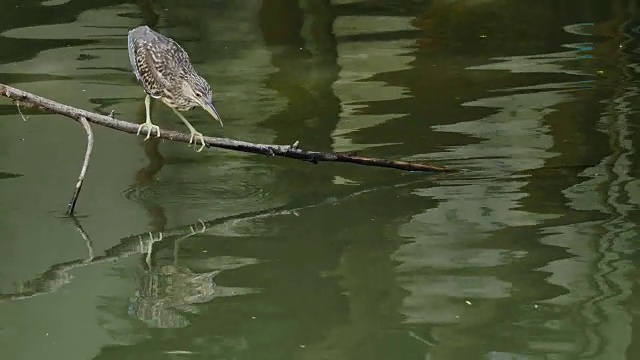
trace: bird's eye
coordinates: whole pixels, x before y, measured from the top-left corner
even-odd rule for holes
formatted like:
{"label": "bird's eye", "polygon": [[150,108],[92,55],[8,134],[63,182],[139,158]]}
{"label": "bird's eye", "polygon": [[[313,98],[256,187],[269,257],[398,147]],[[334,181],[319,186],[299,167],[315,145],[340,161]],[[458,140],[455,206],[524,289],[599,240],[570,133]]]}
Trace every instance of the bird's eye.
{"label": "bird's eye", "polygon": [[199,92],[195,92],[195,95],[198,97],[202,97],[202,93]]}

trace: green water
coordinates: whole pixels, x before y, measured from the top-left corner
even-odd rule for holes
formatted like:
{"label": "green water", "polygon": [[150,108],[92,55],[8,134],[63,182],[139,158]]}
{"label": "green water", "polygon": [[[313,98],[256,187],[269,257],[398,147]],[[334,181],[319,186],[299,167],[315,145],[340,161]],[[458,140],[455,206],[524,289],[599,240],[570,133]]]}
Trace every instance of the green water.
{"label": "green water", "polygon": [[[144,121],[144,94],[131,73],[126,46],[126,31],[144,23],[177,40],[188,51],[196,68],[212,85],[223,128],[200,108],[185,115],[204,134],[262,143],[290,144],[298,139],[305,150],[354,151],[365,156],[424,161],[462,170],[452,174],[429,175],[343,164],[318,164],[211,149],[197,153],[182,143],[148,140],[96,126],[94,154],[74,220],[63,215],[78,173],[86,141],[82,128],[70,119],[21,107],[25,122],[9,99],[0,98],[0,359],[411,359],[640,359],[640,181],[639,130],[640,4],[631,0],[433,0],[429,1],[273,0],[230,1],[9,0],[0,2],[0,82],[67,104],[137,123]],[[155,122],[163,128],[187,131],[167,106],[153,103]]]}

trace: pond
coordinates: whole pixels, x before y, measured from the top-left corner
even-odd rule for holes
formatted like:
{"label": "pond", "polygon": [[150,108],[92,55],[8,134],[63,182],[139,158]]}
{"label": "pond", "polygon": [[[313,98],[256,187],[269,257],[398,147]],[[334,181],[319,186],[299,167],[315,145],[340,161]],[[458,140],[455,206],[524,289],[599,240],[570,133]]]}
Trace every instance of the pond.
{"label": "pond", "polygon": [[[419,173],[347,164],[306,162],[213,148],[198,152],[183,143],[137,136],[94,125],[95,148],[74,219],[65,215],[85,150],[86,134],[76,122],[0,99],[0,359],[132,359],[634,359],[640,357],[640,257],[640,159],[633,141],[640,141],[639,56],[640,3],[628,0],[368,0],[299,1],[163,0],[28,0],[0,2],[0,82],[65,104],[136,123],[145,122],[144,92],[132,74],[127,52],[127,31],[144,24],[178,41],[189,54],[196,69],[211,85],[224,128],[200,108],[183,114],[203,134],[272,145],[299,142],[303,149],[427,163],[454,168],[453,173]],[[153,121],[163,129],[188,131],[167,106],[152,102]]]}

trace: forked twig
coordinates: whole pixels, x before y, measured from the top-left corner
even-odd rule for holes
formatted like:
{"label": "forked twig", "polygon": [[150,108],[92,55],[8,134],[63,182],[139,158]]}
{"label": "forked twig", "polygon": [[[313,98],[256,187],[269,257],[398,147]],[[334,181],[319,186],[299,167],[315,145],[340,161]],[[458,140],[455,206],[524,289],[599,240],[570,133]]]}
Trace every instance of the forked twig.
{"label": "forked twig", "polygon": [[87,145],[82,167],[71,199],[68,205],[67,214],[72,216],[74,213],[76,204],[81,190],[88,167],[93,148],[94,138],[93,132],[89,123],[85,117],[81,117],[77,120],[80,122],[87,134]]}

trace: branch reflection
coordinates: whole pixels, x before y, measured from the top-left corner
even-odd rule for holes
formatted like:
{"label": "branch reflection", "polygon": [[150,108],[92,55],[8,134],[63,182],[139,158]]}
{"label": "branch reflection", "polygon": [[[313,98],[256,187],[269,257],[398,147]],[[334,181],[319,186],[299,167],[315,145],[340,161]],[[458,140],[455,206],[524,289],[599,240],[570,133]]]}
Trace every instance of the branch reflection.
{"label": "branch reflection", "polygon": [[[144,254],[150,279],[143,281],[151,283],[156,279],[172,277],[185,283],[168,290],[162,290],[156,285],[142,285],[143,289],[155,287],[154,296],[159,297],[163,292],[172,296],[189,285],[200,286],[199,290],[182,293],[182,298],[193,303],[205,298],[214,291],[205,287],[204,283],[225,269],[239,267],[232,264],[220,264],[217,269],[211,269],[207,272],[196,274],[178,264],[178,253],[185,240],[208,233],[217,228],[279,216],[295,216],[301,211],[351,200],[353,198],[374,192],[418,186],[427,186],[432,180],[422,178],[411,182],[384,184],[346,193],[342,196],[334,196],[322,199],[314,203],[301,205],[291,204],[284,206],[220,217],[206,221],[199,220],[194,223],[160,232],[137,234],[121,239],[119,244],[105,250],[103,255],[95,256],[90,238],[77,219],[73,221],[83,239],[87,243],[88,251],[87,257],[53,265],[46,271],[30,280],[25,281],[12,293],[0,293],[0,302],[26,299],[54,292],[71,282],[70,270],[123,259],[133,255]],[[172,263],[152,266],[154,253],[166,248],[172,248]],[[166,301],[167,304],[177,304],[176,299]]]}

